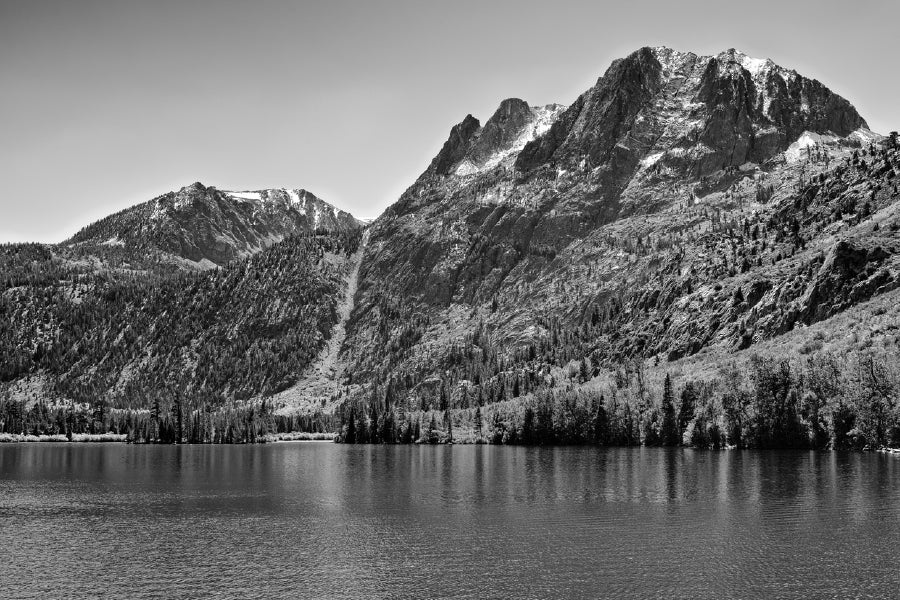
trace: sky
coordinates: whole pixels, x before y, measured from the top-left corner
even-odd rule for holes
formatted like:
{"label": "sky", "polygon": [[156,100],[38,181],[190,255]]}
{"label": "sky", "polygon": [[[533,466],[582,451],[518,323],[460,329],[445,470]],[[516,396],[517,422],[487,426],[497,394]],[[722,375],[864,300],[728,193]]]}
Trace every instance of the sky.
{"label": "sky", "polygon": [[533,104],[569,103],[595,83],[612,61],[644,46],[664,45],[699,54],[715,54],[732,47],[815,78],[851,101],[876,132],[900,129],[900,78],[895,76],[900,5],[896,0],[797,0],[592,2],[580,0],[333,0],[311,1],[257,0],[0,0],[0,241],[60,242],[95,219],[197,181],[223,189],[304,188],[360,218],[375,218],[402,193],[428,165],[454,125],[470,113],[484,122],[504,98],[519,97]]}

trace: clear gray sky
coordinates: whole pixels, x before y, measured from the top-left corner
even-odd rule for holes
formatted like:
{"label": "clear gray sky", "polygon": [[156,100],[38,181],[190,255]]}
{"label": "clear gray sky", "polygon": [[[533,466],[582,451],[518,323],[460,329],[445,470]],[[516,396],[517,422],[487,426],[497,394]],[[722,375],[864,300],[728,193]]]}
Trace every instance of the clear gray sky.
{"label": "clear gray sky", "polygon": [[900,128],[900,79],[896,75],[900,3],[896,0],[747,0],[742,2],[533,0],[324,0],[320,1],[150,0],[0,0],[0,241],[60,241],[97,218],[197,180],[224,189],[303,187],[362,218],[376,217],[417,177],[440,147],[452,126],[470,112],[484,122],[504,97],[520,97],[532,104],[570,103],[605,71],[611,60],[645,45],[665,45],[709,55],[733,47],[812,76],[849,99],[877,132]]}

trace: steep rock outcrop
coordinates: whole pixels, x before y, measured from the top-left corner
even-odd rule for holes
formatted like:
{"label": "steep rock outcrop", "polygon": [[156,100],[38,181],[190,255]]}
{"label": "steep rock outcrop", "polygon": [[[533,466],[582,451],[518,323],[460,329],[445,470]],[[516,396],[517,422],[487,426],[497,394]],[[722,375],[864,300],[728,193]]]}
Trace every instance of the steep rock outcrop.
{"label": "steep rock outcrop", "polygon": [[869,299],[877,292],[882,293],[896,287],[894,278],[889,270],[884,267],[884,263],[891,255],[878,245],[872,248],[859,247],[850,242],[842,240],[832,247],[819,270],[809,285],[802,299],[802,309],[798,318],[807,325],[827,318],[853,305]]}

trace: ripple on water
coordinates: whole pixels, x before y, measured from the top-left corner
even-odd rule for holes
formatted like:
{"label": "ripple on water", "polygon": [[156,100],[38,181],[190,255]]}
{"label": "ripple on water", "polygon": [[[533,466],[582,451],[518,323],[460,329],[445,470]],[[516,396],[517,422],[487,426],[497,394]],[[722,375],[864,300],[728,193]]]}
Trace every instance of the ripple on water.
{"label": "ripple on water", "polygon": [[143,598],[322,597],[365,598],[391,597],[503,598],[594,597],[625,598],[893,597],[900,581],[894,558],[900,538],[900,461],[893,457],[845,454],[722,452],[650,449],[455,447],[362,447],[316,444],[222,447],[140,447],[120,445],[30,445],[0,446],[0,543],[6,551],[0,598],[117,597]]}

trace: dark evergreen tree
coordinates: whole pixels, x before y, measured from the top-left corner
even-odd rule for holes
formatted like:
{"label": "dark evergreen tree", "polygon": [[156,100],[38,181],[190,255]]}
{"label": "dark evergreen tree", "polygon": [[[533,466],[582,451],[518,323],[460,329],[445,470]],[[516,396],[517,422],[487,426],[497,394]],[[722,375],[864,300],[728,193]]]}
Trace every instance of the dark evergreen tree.
{"label": "dark evergreen tree", "polygon": [[678,445],[680,439],[678,425],[678,421],[676,417],[674,402],[674,397],[670,375],[667,372],[664,382],[664,388],[661,406],[660,440],[663,445],[668,446]]}
{"label": "dark evergreen tree", "polygon": [[482,434],[482,418],[481,407],[479,406],[475,408],[474,423],[474,429],[476,442],[480,443]]}
{"label": "dark evergreen tree", "polygon": [[609,420],[605,404],[605,397],[601,395],[596,408],[593,424],[593,440],[596,445],[607,445],[610,439],[609,432]]}

